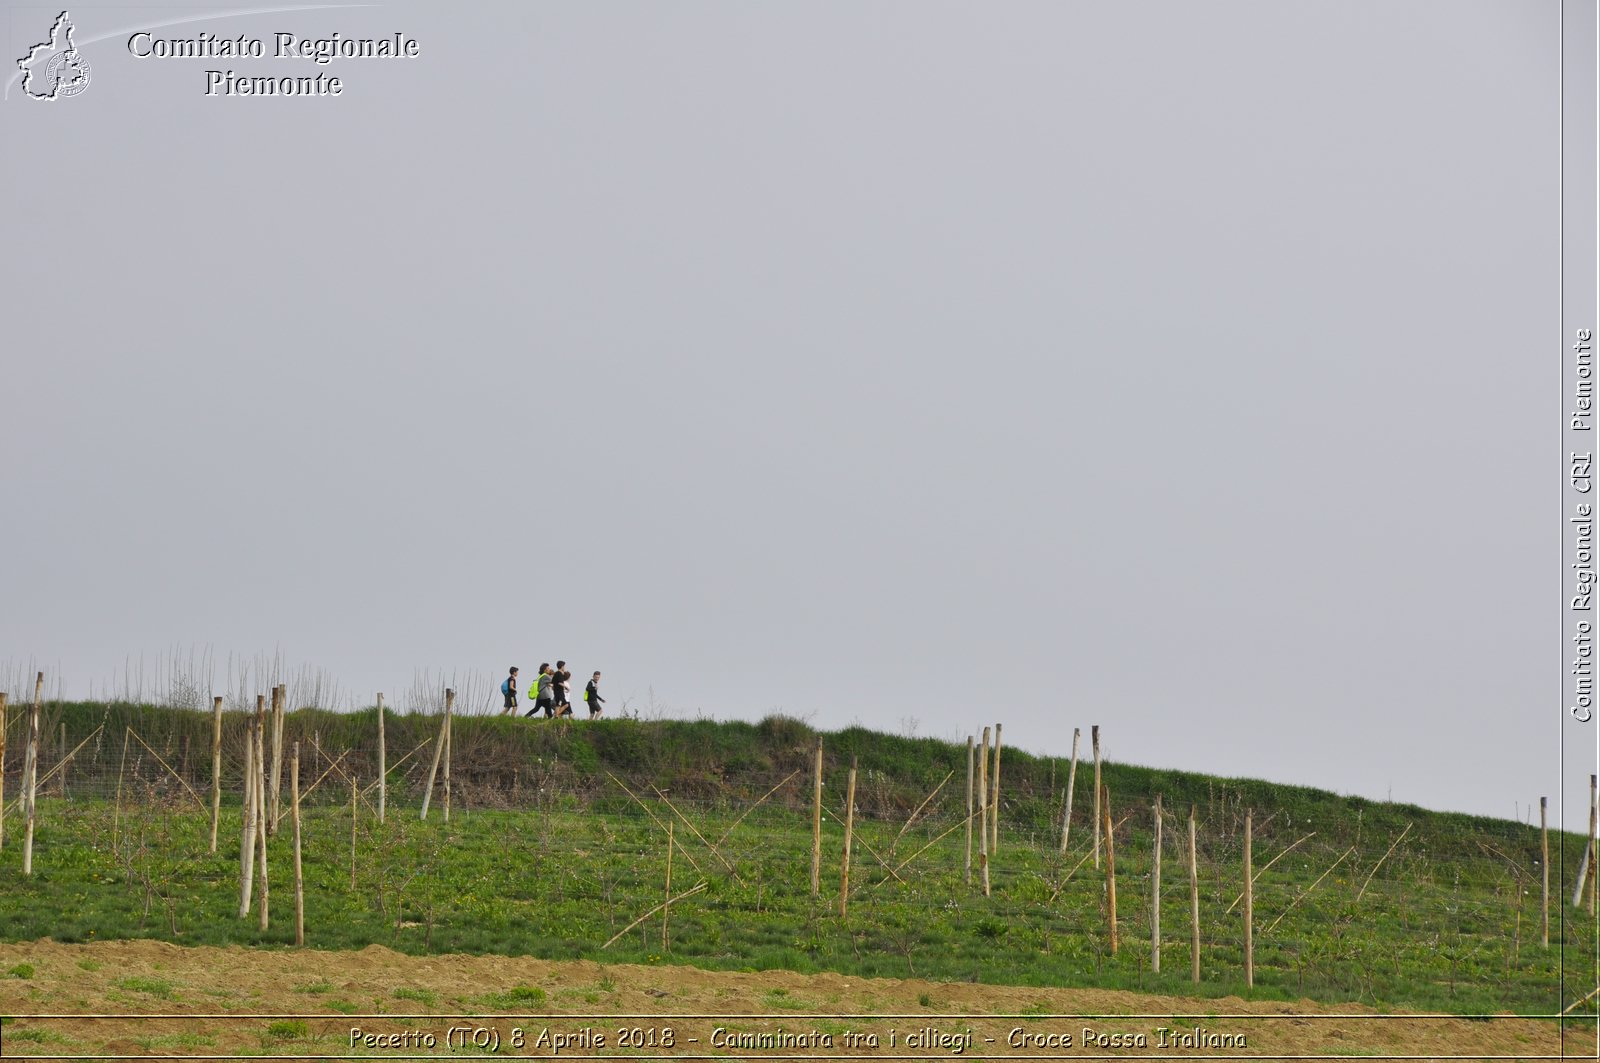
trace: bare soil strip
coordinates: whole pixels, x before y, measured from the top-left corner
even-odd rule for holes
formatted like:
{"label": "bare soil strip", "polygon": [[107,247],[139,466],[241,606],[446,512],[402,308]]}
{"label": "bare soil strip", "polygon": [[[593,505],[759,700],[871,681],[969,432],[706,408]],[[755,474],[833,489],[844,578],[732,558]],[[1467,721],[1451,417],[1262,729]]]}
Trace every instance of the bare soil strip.
{"label": "bare soil strip", "polygon": [[[0,1056],[60,1059],[113,1056],[343,1058],[520,1055],[581,1059],[604,1056],[808,1059],[847,1056],[910,1059],[967,1058],[1289,1058],[1529,1059],[1562,1057],[1562,1030],[1553,1020],[1440,1018],[1316,1004],[1171,997],[1092,989],[1017,987],[768,972],[716,972],[672,965],[642,966],[468,955],[410,956],[373,945],[356,953],[182,946],[148,940],[69,945],[46,941],[0,946]],[[1596,1059],[1593,1022],[1565,1031],[1566,1056]]]}

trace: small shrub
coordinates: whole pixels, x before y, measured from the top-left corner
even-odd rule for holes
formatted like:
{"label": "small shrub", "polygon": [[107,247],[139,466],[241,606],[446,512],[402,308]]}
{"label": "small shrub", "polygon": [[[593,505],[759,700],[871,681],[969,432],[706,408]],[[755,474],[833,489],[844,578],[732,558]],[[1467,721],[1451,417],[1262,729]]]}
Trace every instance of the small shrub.
{"label": "small shrub", "polygon": [[35,973],[35,968],[31,963],[22,962],[11,967],[7,972],[7,977],[22,979],[32,979]]}

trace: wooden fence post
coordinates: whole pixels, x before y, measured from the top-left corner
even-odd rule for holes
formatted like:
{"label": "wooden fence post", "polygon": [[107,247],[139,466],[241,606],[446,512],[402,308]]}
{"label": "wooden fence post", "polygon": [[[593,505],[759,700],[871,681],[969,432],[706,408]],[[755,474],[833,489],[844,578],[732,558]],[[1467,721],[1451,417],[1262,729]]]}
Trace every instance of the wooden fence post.
{"label": "wooden fence post", "polygon": [[280,800],[283,753],[282,745],[285,690],[283,684],[272,686],[271,695],[270,732],[270,770],[266,800],[268,809],[267,830],[270,835],[276,834],[281,816]]}
{"label": "wooden fence post", "polygon": [[445,704],[444,738],[443,789],[443,817],[445,822],[449,823],[451,807],[451,759],[453,706],[455,698],[455,691],[447,688]]}
{"label": "wooden fence post", "polygon": [[820,872],[823,771],[823,738],[818,736],[816,746],[814,763],[813,796],[813,837],[811,871],[811,890],[813,898],[820,894]]}
{"label": "wooden fence post", "polygon": [[985,727],[982,732],[981,746],[979,759],[977,792],[978,804],[979,866],[981,884],[986,897],[991,895],[990,875],[988,856],[988,841],[989,833],[988,820],[989,812],[987,803],[988,787],[987,776],[990,746],[990,728]]}
{"label": "wooden fence post", "polygon": [[1116,898],[1116,885],[1114,863],[1114,842],[1109,789],[1103,787],[1100,800],[1105,851],[1106,895],[1111,955],[1116,955],[1119,945]]}
{"label": "wooden fence post", "polygon": [[1002,743],[1001,738],[1002,725],[997,722],[994,729],[994,758],[993,777],[991,781],[992,790],[990,802],[990,817],[992,834],[990,844],[990,855],[996,854],[998,850],[999,826],[998,828],[999,810],[1001,748]]}
{"label": "wooden fence post", "polygon": [[967,772],[965,846],[965,856],[964,873],[965,883],[970,886],[972,879],[972,822],[974,810],[974,791],[975,749],[973,736],[969,735],[967,739]]}
{"label": "wooden fence post", "polygon": [[1067,849],[1072,809],[1075,780],[1081,729],[1075,726],[1073,736],[1071,763],[1067,785],[1066,803],[1062,823],[1060,845],[1059,852],[1064,855]]}
{"label": "wooden fence post", "polygon": [[1151,921],[1152,953],[1152,973],[1159,973],[1161,964],[1161,944],[1160,937],[1161,903],[1162,841],[1163,834],[1162,803],[1161,795],[1157,793],[1154,806],[1154,830],[1152,876]]}
{"label": "wooden fence post", "polygon": [[420,814],[420,819],[425,820],[427,816],[432,794],[445,746],[448,718],[441,720],[440,730],[435,743],[435,748],[422,803]]}
{"label": "wooden fence post", "polygon": [[240,851],[240,900],[238,916],[241,920],[249,915],[253,893],[255,837],[255,780],[258,774],[255,765],[255,722],[247,719],[245,726],[245,751],[241,810],[242,816]]}
{"label": "wooden fence post", "polygon": [[1547,797],[1540,798],[1541,825],[1541,863],[1542,881],[1541,904],[1541,930],[1543,947],[1549,949],[1549,844],[1547,818]]}
{"label": "wooden fence post", "polygon": [[1100,866],[1102,830],[1102,782],[1099,725],[1091,725],[1091,742],[1094,761],[1094,795],[1095,806],[1093,811],[1094,831],[1094,865],[1097,870]]}
{"label": "wooden fence post", "polygon": [[1244,831],[1244,876],[1245,880],[1244,895],[1244,950],[1245,976],[1247,988],[1254,986],[1253,926],[1253,863],[1252,856],[1253,810],[1247,810]]}
{"label": "wooden fence post", "polygon": [[23,788],[23,797],[25,809],[25,832],[22,867],[24,876],[31,877],[36,815],[36,791],[41,699],[42,693],[43,671],[37,673],[34,694],[29,722],[29,735],[25,753]]}
{"label": "wooden fence post", "polygon": [[292,744],[290,767],[291,809],[293,840],[294,922],[295,946],[304,947],[304,893],[302,867],[301,828],[299,772],[299,741]]}
{"label": "wooden fence post", "polygon": [[857,775],[857,757],[853,754],[848,778],[844,842],[841,875],[840,908],[841,919],[847,914],[850,864],[853,835],[854,803]]}
{"label": "wooden fence post", "polygon": [[7,707],[8,699],[8,694],[0,691],[0,846],[3,846],[4,832],[4,765],[6,749]]}
{"label": "wooden fence post", "polygon": [[264,721],[268,727],[258,727],[256,755],[261,771],[257,773],[256,780],[258,812],[256,838],[258,845],[256,861],[258,881],[258,931],[265,933],[269,926],[269,889],[267,855],[269,812],[267,805],[267,784],[264,772],[269,766],[266,743],[270,722]]}
{"label": "wooden fence post", "polygon": [[380,691],[377,695],[378,776],[378,794],[377,815],[380,826],[385,822],[386,798],[386,757],[385,712],[383,701],[383,695]]}
{"label": "wooden fence post", "polygon": [[220,814],[221,788],[221,759],[222,697],[214,695],[213,699],[211,824],[209,846],[210,853],[216,854]]}
{"label": "wooden fence post", "polygon": [[1191,804],[1188,823],[1189,831],[1190,912],[1191,932],[1191,972],[1192,980],[1196,985],[1201,981],[1200,932],[1196,831],[1196,805]]}

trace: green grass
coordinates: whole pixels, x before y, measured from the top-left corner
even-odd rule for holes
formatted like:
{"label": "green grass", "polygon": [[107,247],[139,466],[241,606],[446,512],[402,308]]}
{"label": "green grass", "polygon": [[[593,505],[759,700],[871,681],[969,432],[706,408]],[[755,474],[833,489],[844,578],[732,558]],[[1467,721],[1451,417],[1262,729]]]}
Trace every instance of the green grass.
{"label": "green grass", "polygon": [[[617,720],[577,724],[462,718],[452,731],[456,770],[452,823],[417,819],[417,778],[392,767],[437,721],[391,716],[391,816],[381,828],[364,809],[358,824],[355,889],[351,889],[348,793],[336,779],[309,797],[303,826],[308,944],[328,949],[384,945],[408,953],[479,953],[879,976],[1316,1000],[1458,1012],[1558,1012],[1562,951],[1538,946],[1538,830],[1522,824],[1377,803],[1296,787],[1105,763],[1114,817],[1120,947],[1111,952],[1104,909],[1105,877],[1090,857],[1088,773],[1081,769],[1069,852],[1056,853],[1067,765],[1007,748],[1004,761],[1001,846],[991,859],[992,896],[966,881],[963,864],[966,747],[852,729],[828,737],[821,893],[810,893],[809,767],[816,735],[801,723],[776,717],[758,724]],[[159,803],[146,799],[165,774],[146,757],[121,806],[85,793],[111,794],[119,748],[108,742],[98,762],[84,756],[73,797],[42,796],[33,878],[19,876],[17,846],[0,849],[0,932],[7,940],[153,938],[191,944],[286,946],[291,940],[288,829],[269,840],[274,920],[266,934],[238,915],[238,779],[228,779],[218,853],[208,853],[209,817],[177,786]],[[178,762],[183,734],[208,743],[209,721],[196,714],[127,706],[57,707],[72,732],[125,721]],[[1582,849],[1580,837],[1554,833],[1551,938],[1569,952],[1569,985],[1578,983],[1594,922],[1560,902]],[[1150,972],[1152,801],[1159,792],[1166,807],[1162,973]],[[363,714],[291,713],[288,740],[316,730],[328,751],[369,739],[372,711]],[[1241,892],[1243,816],[1254,809],[1256,987],[1244,987]],[[1203,982],[1189,982],[1187,814],[1197,808]],[[849,915],[838,916],[844,777],[852,754],[860,760]],[[674,823],[673,893],[707,884],[671,909],[665,947],[660,913],[604,944],[664,897],[666,822]],[[177,988],[161,979],[120,978],[118,989],[171,999]],[[484,1006],[524,1012],[543,1002],[511,993]],[[905,819],[950,772],[956,774],[908,829]],[[403,986],[393,996],[436,1007],[437,994]],[[802,773],[751,813],[751,804],[795,770]],[[606,777],[615,772],[650,808],[649,814]],[[652,791],[656,786],[691,820],[694,831]],[[318,996],[334,989],[320,980],[296,988]]]}

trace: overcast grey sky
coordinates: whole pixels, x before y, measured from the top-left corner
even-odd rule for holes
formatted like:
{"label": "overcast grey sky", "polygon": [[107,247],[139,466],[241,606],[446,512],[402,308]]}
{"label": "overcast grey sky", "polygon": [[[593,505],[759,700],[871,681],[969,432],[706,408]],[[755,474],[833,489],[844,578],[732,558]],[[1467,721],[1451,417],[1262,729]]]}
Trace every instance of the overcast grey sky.
{"label": "overcast grey sky", "polygon": [[[770,712],[953,737],[999,719],[1011,745],[1066,755],[1073,725],[1102,724],[1111,759],[1272,779],[1503,817],[1557,789],[1554,317],[1557,262],[1557,5],[1525,2],[587,2],[552,0],[245,15],[156,34],[414,35],[422,55],[410,61],[139,60],[120,37],[82,46],[94,76],[84,94],[45,105],[9,94],[3,123],[6,522],[0,660],[58,665],[68,695],[104,685],[129,657],[196,645],[323,666],[352,691],[399,690],[420,667],[501,672],[559,658],[606,673],[612,704],[753,719]],[[338,99],[205,98],[205,69],[343,77]],[[212,9],[74,5],[79,39]],[[59,7],[7,7],[8,58],[46,34]]]}

